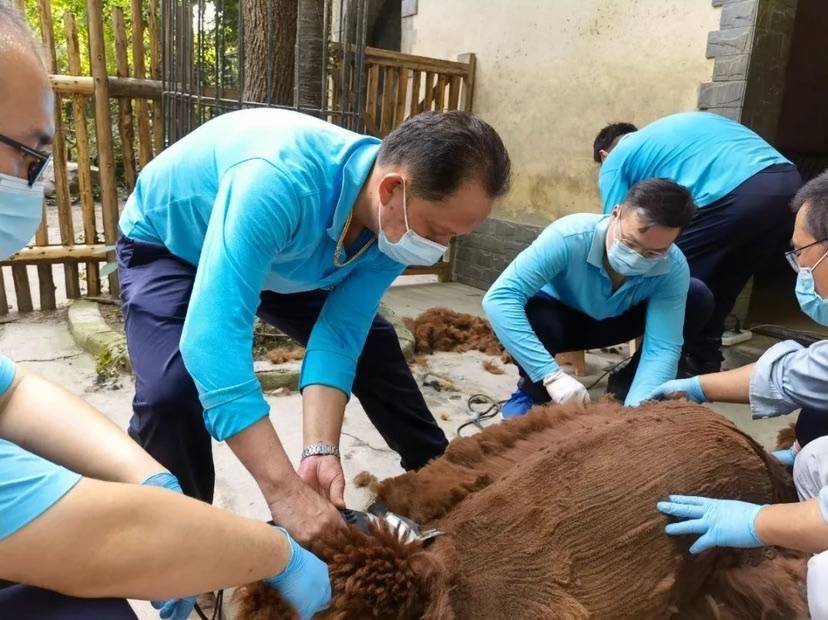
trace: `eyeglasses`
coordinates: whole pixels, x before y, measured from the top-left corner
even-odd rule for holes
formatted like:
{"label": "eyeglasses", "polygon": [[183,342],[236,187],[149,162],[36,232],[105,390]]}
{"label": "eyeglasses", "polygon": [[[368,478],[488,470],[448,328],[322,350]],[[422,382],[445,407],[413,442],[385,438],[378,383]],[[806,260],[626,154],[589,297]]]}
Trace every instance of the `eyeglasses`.
{"label": "eyeglasses", "polygon": [[658,251],[641,248],[637,242],[633,241],[631,242],[624,234],[621,223],[622,219],[619,214],[618,219],[619,240],[621,241],[631,249],[635,251],[646,259],[654,259],[663,258],[669,250],[662,250]]}
{"label": "eyeglasses", "polygon": [[31,148],[1,134],[0,135],[0,142],[17,149],[35,159],[30,165],[27,172],[27,179],[29,186],[33,186],[38,180],[52,159],[52,154]]}
{"label": "eyeglasses", "polygon": [[828,241],[828,237],[824,239],[819,240],[797,249],[793,249],[785,253],[785,258],[794,271],[798,273],[801,268],[799,261],[799,256],[801,252],[811,247]]}

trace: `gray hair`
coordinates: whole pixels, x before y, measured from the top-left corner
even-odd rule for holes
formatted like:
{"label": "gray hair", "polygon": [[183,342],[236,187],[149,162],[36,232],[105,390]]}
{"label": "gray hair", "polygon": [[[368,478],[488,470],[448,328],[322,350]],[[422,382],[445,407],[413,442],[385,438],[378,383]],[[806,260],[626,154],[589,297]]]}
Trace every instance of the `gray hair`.
{"label": "gray hair", "polygon": [[9,0],[0,0],[0,52],[4,51],[9,45],[23,45],[31,49],[39,60],[43,63],[43,48],[32,32],[22,12]]}

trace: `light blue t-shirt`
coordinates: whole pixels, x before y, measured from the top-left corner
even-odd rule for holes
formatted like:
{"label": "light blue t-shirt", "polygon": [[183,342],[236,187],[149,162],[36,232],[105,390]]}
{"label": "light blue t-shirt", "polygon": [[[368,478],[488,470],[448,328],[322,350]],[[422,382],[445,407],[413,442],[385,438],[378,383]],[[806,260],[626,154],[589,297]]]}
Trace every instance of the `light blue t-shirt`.
{"label": "light blue t-shirt", "polygon": [[690,191],[697,206],[702,208],[722,198],[752,176],[771,165],[791,163],[757,134],[743,125],[720,115],[706,112],[690,112],[675,114],[659,119],[637,131],[623,136],[600,167],[599,183],[604,213],[608,214],[615,206],[622,203],[632,185],[642,180],[659,177],[668,178],[685,187]]}
{"label": "light blue t-shirt", "polygon": [[540,291],[597,320],[618,316],[642,302],[647,302],[642,358],[625,402],[628,406],[638,405],[661,383],[675,378],[681,348],[686,299],[689,288],[689,271],[685,257],[675,245],[669,249],[666,260],[646,275],[628,277],[616,291],[604,265],[605,243],[609,217],[591,214],[574,214],[560,219],[548,226],[531,245],[518,255],[494,283],[483,299],[483,306],[495,332],[508,351],[535,382],[560,369],[553,356],[542,344],[532,328],[525,311],[529,298]]}
{"label": "light blue t-shirt", "polygon": [[[41,515],[65,495],[80,480],[81,476],[31,453],[12,442],[0,438],[0,540],[13,534]],[[0,355],[0,395],[4,394],[12,384],[15,374],[15,364],[9,359]]]}
{"label": "light blue t-shirt", "polygon": [[332,387],[350,395],[357,361],[382,296],[404,267],[378,251],[373,233],[364,233],[351,252],[369,243],[368,250],[344,266],[336,267],[333,255],[360,191],[373,166],[381,141],[354,133],[306,115],[283,110],[259,109],[228,113],[213,119],[164,151],[144,168],[119,222],[124,236],[165,246],[171,253],[198,267],[180,345],[183,360],[198,389],[208,430],[217,440],[225,440],[267,415],[269,409],[254,373],[252,353],[254,319],[262,290],[291,293],[327,288],[331,290],[310,336],[300,377],[300,389],[314,384]]}

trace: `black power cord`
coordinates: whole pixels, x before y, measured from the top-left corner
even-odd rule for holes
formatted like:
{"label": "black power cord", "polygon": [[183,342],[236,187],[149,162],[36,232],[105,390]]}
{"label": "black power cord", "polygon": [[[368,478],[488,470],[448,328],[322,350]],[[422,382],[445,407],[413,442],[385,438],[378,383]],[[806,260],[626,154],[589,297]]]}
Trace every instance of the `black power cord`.
{"label": "black power cord", "polygon": [[482,422],[495,417],[500,413],[502,405],[507,401],[496,401],[487,395],[481,393],[471,395],[467,401],[467,407],[470,413],[475,414],[475,418],[459,426],[456,432],[458,437],[461,436],[461,431],[467,426],[474,425],[483,430]]}
{"label": "black power cord", "polygon": [[201,620],[221,620],[221,612],[223,604],[223,598],[224,590],[219,590],[216,595],[215,600],[215,606],[213,612],[212,617],[208,618],[201,609],[197,603],[195,604],[194,609]]}

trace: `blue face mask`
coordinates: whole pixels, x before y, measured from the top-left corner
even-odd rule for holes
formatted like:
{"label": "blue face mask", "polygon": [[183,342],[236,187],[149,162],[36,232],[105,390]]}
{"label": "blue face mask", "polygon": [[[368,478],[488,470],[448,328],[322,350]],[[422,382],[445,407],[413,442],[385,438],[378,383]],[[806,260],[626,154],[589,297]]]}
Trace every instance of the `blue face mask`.
{"label": "blue face mask", "polygon": [[40,181],[31,186],[24,179],[0,173],[0,259],[4,259],[17,252],[30,242],[41,221],[43,210],[44,182]]}
{"label": "blue face mask", "polygon": [[395,261],[404,265],[427,266],[437,263],[447,251],[447,247],[418,235],[415,231],[411,229],[408,222],[405,183],[403,179],[403,211],[406,230],[400,239],[395,243],[389,241],[382,227],[382,203],[379,207],[378,219],[379,223],[378,240],[378,246],[379,250]]}
{"label": "blue face mask", "polygon": [[816,290],[813,276],[813,272],[820,263],[828,256],[828,251],[810,268],[799,268],[795,292],[802,311],[816,322],[824,326],[828,326],[828,300],[823,299]]}
{"label": "blue face mask", "polygon": [[607,258],[610,265],[613,270],[620,275],[629,277],[643,275],[647,273],[666,259],[666,254],[651,258],[644,257],[635,250],[616,237],[607,252]]}

